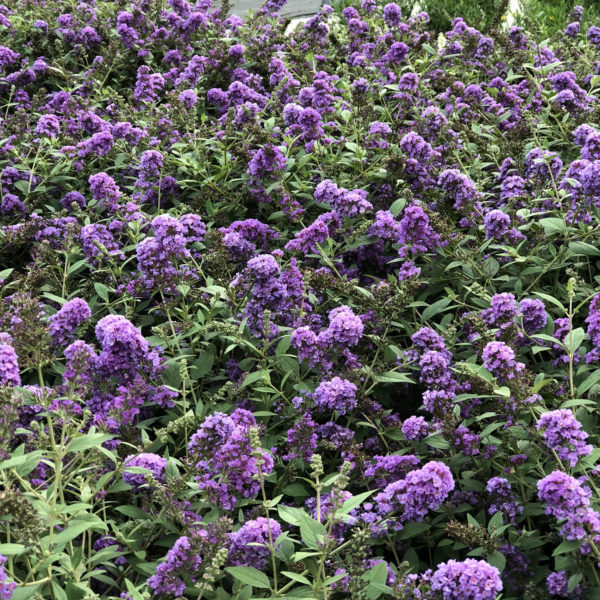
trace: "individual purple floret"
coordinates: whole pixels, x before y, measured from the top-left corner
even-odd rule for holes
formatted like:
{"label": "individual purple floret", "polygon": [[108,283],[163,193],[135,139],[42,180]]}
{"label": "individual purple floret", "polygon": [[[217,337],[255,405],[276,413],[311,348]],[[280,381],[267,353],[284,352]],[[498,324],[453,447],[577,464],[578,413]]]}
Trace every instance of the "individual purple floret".
{"label": "individual purple floret", "polygon": [[543,413],[537,423],[537,428],[542,431],[543,438],[546,445],[549,450],[554,450],[562,461],[568,461],[572,468],[575,466],[581,457],[589,455],[593,449],[593,445],[584,443],[589,436],[582,428],[581,423],[576,419],[571,410],[567,409],[560,409]]}
{"label": "individual purple floret", "polygon": [[494,600],[503,588],[499,570],[485,561],[468,558],[462,562],[451,560],[438,566],[431,578],[431,589],[442,594],[443,600]]}
{"label": "individual purple floret", "polygon": [[146,485],[146,473],[135,473],[127,471],[129,467],[137,467],[146,469],[151,472],[152,477],[156,482],[165,483],[165,470],[168,460],[153,453],[143,453],[138,455],[129,455],[123,462],[123,481],[127,484],[132,486],[135,492],[140,492]]}

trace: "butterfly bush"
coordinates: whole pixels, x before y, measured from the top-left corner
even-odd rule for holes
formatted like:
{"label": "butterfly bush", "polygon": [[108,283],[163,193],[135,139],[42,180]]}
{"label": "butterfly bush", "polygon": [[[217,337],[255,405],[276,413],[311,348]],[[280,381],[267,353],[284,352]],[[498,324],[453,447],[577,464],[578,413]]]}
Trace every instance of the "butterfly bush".
{"label": "butterfly bush", "polygon": [[600,598],[600,512],[597,421],[600,303],[598,261],[600,133],[597,127],[600,33],[593,11],[577,6],[545,41],[529,31],[534,22],[502,20],[503,3],[489,2],[491,25],[479,28],[469,13],[455,14],[442,33],[433,5],[366,1],[323,6],[305,22],[290,26],[283,0],[270,0],[248,16],[209,0],[129,0],[78,4],[14,1],[0,6],[0,477],[0,596],[223,600],[266,597],[444,599]]}

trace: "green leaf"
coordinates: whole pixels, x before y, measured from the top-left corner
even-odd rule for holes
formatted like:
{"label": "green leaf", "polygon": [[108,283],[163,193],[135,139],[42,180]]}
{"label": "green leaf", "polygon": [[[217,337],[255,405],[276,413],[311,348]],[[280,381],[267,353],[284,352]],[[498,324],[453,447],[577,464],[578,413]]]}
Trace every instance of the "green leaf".
{"label": "green leaf", "polygon": [[[70,522],[67,526],[65,530],[52,536],[52,544],[56,546],[62,546],[80,535],[84,532],[90,529],[99,529],[106,531],[107,527],[102,521],[93,515],[87,515],[86,520],[77,519]],[[48,548],[51,540],[49,535],[42,538],[41,543],[42,547]]]}
{"label": "green leaf", "polygon": [[244,380],[241,386],[243,388],[254,383],[258,381],[263,381],[270,382],[270,370],[266,369],[256,371],[247,375]]}
{"label": "green leaf", "polygon": [[496,550],[491,553],[487,555],[487,562],[498,569],[501,573],[503,571],[506,565],[506,559],[502,553]]}
{"label": "green leaf", "polygon": [[583,328],[576,328],[566,335],[565,340],[565,344],[566,344],[570,354],[574,354],[581,344],[585,338],[586,334]]}
{"label": "green leaf", "polygon": [[30,453],[19,456],[15,456],[9,459],[0,462],[0,471],[11,468],[18,468],[16,469],[21,475],[21,468],[27,468],[31,465],[33,469],[45,455],[42,451],[35,451]]}
{"label": "green leaf", "polygon": [[556,547],[551,556],[556,556],[577,550],[580,547],[582,542],[578,540],[570,540],[564,541]]}
{"label": "green leaf", "polygon": [[148,513],[144,511],[140,508],[129,505],[115,507],[115,510],[133,519],[140,519],[145,520],[149,518]]}
{"label": "green leaf", "polygon": [[434,316],[445,310],[452,301],[450,298],[442,298],[426,308],[422,314],[422,323],[428,320]]}
{"label": "green leaf", "polygon": [[546,235],[559,234],[565,233],[567,230],[566,224],[563,219],[555,217],[550,217],[546,218],[543,218],[538,221],[543,228]]}
{"label": "green leaf", "polygon": [[561,302],[552,296],[544,293],[538,292],[533,292],[534,295],[537,296],[542,299],[549,303],[553,304],[558,308],[560,309],[562,313],[566,313],[567,312]]}
{"label": "green leaf", "polygon": [[568,590],[569,592],[573,592],[582,579],[584,574],[580,572],[573,575],[569,578],[568,583]]}
{"label": "green leaf", "polygon": [[296,552],[292,557],[294,562],[299,562],[307,558],[320,555],[320,552],[313,551],[311,552]]}
{"label": "green leaf", "polygon": [[383,383],[414,383],[414,381],[406,374],[393,371],[388,371],[375,376],[375,381]]}
{"label": "green leaf", "polygon": [[284,521],[290,524],[295,526],[299,526],[301,521],[304,516],[309,516],[303,510],[295,507],[291,507],[283,505],[278,505],[277,509],[279,517]]}
{"label": "green leaf", "polygon": [[464,362],[460,364],[467,369],[475,376],[491,384],[494,380],[494,377],[491,372],[490,372],[482,366],[467,362]]}
{"label": "green leaf", "polygon": [[406,203],[406,199],[402,198],[400,198],[395,201],[390,205],[389,210],[394,216],[395,217],[399,215],[402,210],[403,210]]}
{"label": "green leaf", "polygon": [[276,347],[275,353],[277,356],[285,355],[290,346],[291,335],[286,335],[281,338]]}
{"label": "green leaf", "polygon": [[211,370],[214,363],[214,352],[206,350],[200,353],[200,354],[197,360],[193,362],[193,368],[190,373],[190,377],[195,380],[200,378],[208,374]]}
{"label": "green leaf", "polygon": [[497,511],[491,518],[488,524],[488,532],[491,532],[490,533],[495,529],[500,528],[503,524],[503,519],[501,511]]}
{"label": "green leaf", "polygon": [[396,534],[399,539],[407,539],[420,536],[429,529],[429,524],[421,522],[410,522],[405,524],[401,531]]}
{"label": "green leaf", "polygon": [[270,589],[270,582],[266,575],[254,567],[240,566],[235,567],[229,567],[225,570],[232,575],[236,579],[242,583],[253,587],[265,589]]}
{"label": "green leaf", "polygon": [[89,434],[82,435],[74,439],[69,445],[66,452],[76,452],[86,450],[90,448],[99,446],[103,443],[113,438],[114,435],[102,433],[87,433]]}
{"label": "green leaf", "polygon": [[300,574],[292,572],[286,571],[281,571],[282,574],[290,579],[303,584],[307,585],[311,585],[311,582],[304,576]]}
{"label": "green leaf", "polygon": [[26,550],[26,546],[22,544],[14,543],[5,543],[0,545],[0,554],[7,556],[10,555],[18,555],[22,553]]}
{"label": "green leaf", "polygon": [[586,379],[578,386],[577,391],[577,395],[580,396],[592,388],[596,383],[600,382],[600,369],[596,369],[591,375],[586,374]]}
{"label": "green leaf", "polygon": [[569,249],[577,256],[600,256],[600,249],[593,245],[585,242],[574,241],[569,243]]}
{"label": "green leaf", "polygon": [[388,575],[387,564],[384,560],[383,562],[378,563],[368,570],[363,576],[365,580],[371,583],[376,583],[385,584]]}
{"label": "green leaf", "polygon": [[306,514],[302,516],[300,523],[300,532],[303,542],[310,548],[315,549],[319,548],[319,542],[323,539],[326,534],[326,529],[323,524]]}
{"label": "green leaf", "polygon": [[448,442],[440,436],[436,434],[433,434],[423,439],[426,444],[434,448],[439,449],[448,449],[450,446]]}
{"label": "green leaf", "polygon": [[57,582],[53,581],[51,582],[52,590],[53,590],[52,597],[56,600],[69,600],[69,599],[65,591]]}
{"label": "green leaf", "polygon": [[375,490],[370,490],[351,497],[346,500],[340,508],[336,511],[336,515],[343,515],[347,514],[360,505],[361,503],[375,492]]}
{"label": "green leaf", "polygon": [[25,587],[19,586],[12,592],[11,600],[28,600],[31,598],[33,598],[40,589],[42,584],[38,584],[34,585]]}
{"label": "green leaf", "polygon": [[94,284],[94,288],[99,297],[103,300],[106,301],[108,300],[108,295],[109,287],[104,284],[99,282],[95,282]]}
{"label": "green leaf", "polygon": [[484,274],[489,278],[493,277],[498,273],[500,266],[498,261],[494,257],[489,257],[483,262],[482,269]]}
{"label": "green leaf", "polygon": [[293,497],[299,497],[304,498],[310,495],[310,494],[302,484],[295,482],[287,486],[282,490],[285,495]]}

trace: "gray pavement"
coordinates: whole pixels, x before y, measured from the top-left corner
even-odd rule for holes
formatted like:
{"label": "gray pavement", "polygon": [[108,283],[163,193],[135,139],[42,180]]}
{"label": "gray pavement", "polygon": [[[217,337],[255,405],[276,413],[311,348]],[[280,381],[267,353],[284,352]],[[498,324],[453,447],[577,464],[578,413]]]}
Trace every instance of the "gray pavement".
{"label": "gray pavement", "polygon": [[[321,6],[321,0],[288,0],[287,4],[282,8],[281,15],[285,17],[291,17],[310,16],[316,14],[319,10]],[[248,10],[256,11],[264,3],[260,0],[235,0],[232,11],[235,14],[241,17],[245,16]]]}

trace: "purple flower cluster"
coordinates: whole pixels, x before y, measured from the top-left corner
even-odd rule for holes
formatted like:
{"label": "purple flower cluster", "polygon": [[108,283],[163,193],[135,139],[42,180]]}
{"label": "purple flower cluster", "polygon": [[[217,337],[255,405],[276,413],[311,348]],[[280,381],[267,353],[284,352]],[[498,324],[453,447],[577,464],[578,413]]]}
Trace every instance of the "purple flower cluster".
{"label": "purple flower cluster", "polygon": [[344,217],[354,217],[372,209],[372,204],[367,199],[367,194],[364,190],[356,189],[350,191],[344,188],[340,188],[334,183],[328,179],[318,184],[314,193],[315,200],[319,203],[329,205],[330,208],[336,211],[339,216]]}
{"label": "purple flower cluster", "polygon": [[155,574],[150,577],[147,582],[154,592],[158,594],[167,594],[175,596],[182,596],[186,586],[182,578],[183,576],[192,577],[202,562],[201,557],[196,554],[191,548],[190,538],[186,536],[178,538],[172,548],[168,551],[165,562],[161,563],[157,568]]}
{"label": "purple flower cluster", "polygon": [[560,460],[568,461],[572,468],[575,466],[580,458],[589,455],[594,447],[590,444],[586,444],[585,441],[589,436],[584,430],[583,432],[581,423],[576,419],[571,410],[567,409],[557,409],[559,410],[549,411],[541,415],[537,424],[537,428],[542,431],[542,435],[547,448],[556,452]]}
{"label": "purple flower cluster", "polygon": [[378,510],[383,516],[400,510],[399,518],[401,522],[422,521],[429,511],[438,509],[454,488],[455,483],[449,468],[443,463],[436,461],[431,461],[419,469],[410,471],[405,478],[389,484],[382,492],[376,495],[375,500],[378,506]]}
{"label": "purple flower cluster", "polygon": [[505,382],[514,378],[525,368],[524,364],[515,360],[515,351],[503,342],[489,342],[483,350],[482,355],[484,366],[501,382]]}
{"label": "purple flower cluster", "polygon": [[493,477],[487,482],[486,489],[490,496],[490,502],[488,511],[491,516],[498,512],[502,512],[508,521],[514,523],[517,515],[523,513],[523,507],[517,504],[512,492],[511,486],[507,479],[500,477]]}
{"label": "purple flower cluster", "polygon": [[165,468],[167,463],[166,459],[155,454],[149,453],[141,453],[143,454],[129,456],[123,462],[123,479],[126,484],[131,485],[136,492],[141,491],[146,485],[146,475],[142,472],[133,472],[128,468],[133,467],[149,471],[154,481],[161,483],[165,483]]}
{"label": "purple flower cluster", "polygon": [[7,562],[7,558],[0,554],[0,598],[3,600],[10,600],[14,592],[17,588],[17,583],[9,580],[8,576],[4,569],[3,565]]}
{"label": "purple flower cluster", "polygon": [[353,410],[356,406],[356,395],[357,387],[351,382],[336,376],[332,380],[322,382],[316,389],[313,395],[314,403],[318,410],[328,412],[337,411],[338,414],[343,415],[347,414]]}
{"label": "purple flower cluster", "polygon": [[538,495],[541,500],[546,503],[545,513],[553,516],[558,519],[563,519],[575,514],[579,509],[585,509],[589,506],[591,493],[590,488],[582,486],[580,482],[574,478],[561,471],[555,471],[537,482]]}
{"label": "purple flower cluster", "polygon": [[451,560],[438,566],[431,578],[431,589],[436,592],[440,592],[445,600],[494,600],[503,588],[499,570],[485,561],[468,558],[462,562]]}
{"label": "purple flower cluster", "polygon": [[17,386],[21,385],[21,381],[19,373],[18,357],[13,347],[8,343],[0,343],[0,385],[4,385]]}
{"label": "purple flower cluster", "polygon": [[421,416],[411,416],[403,422],[401,430],[404,436],[407,440],[421,440],[428,436],[431,432],[431,425]]}
{"label": "purple flower cluster", "polygon": [[48,319],[50,336],[52,336],[53,342],[59,346],[67,346],[74,338],[77,327],[83,323],[91,317],[91,311],[86,301],[81,298],[72,298],[63,305],[58,312],[53,315]]}
{"label": "purple flower cluster", "polygon": [[240,529],[234,532],[229,535],[230,546],[229,553],[228,562],[233,565],[240,566],[251,566],[260,570],[263,570],[265,566],[265,559],[271,554],[269,536],[269,532],[273,543],[282,533],[281,525],[273,519],[268,519],[263,517],[259,517],[255,520],[247,521]]}
{"label": "purple flower cluster", "polygon": [[291,335],[291,345],[298,350],[298,356],[301,361],[308,360],[310,365],[314,366],[320,363],[327,366],[331,365],[331,355],[333,351],[344,352],[349,348],[358,344],[364,331],[364,324],[360,317],[356,315],[350,307],[344,305],[331,310],[328,315],[329,321],[328,327],[316,334],[310,326],[299,326]]}
{"label": "purple flower cluster", "polygon": [[368,478],[374,478],[373,482],[378,487],[383,488],[390,484],[403,478],[410,471],[416,469],[420,461],[415,455],[399,455],[393,454],[385,456],[375,455],[373,458],[374,462],[368,465],[364,471],[364,476]]}
{"label": "purple flower cluster", "polygon": [[148,342],[141,333],[129,320],[119,315],[107,315],[98,322],[95,329],[96,336],[101,348],[101,352],[98,356],[96,363],[98,369],[110,375],[118,374],[125,379],[131,378],[137,369],[143,362],[148,360],[150,349]]}
{"label": "purple flower cluster", "polygon": [[199,429],[191,436],[188,448],[193,465],[198,474],[196,480],[209,499],[216,504],[226,510],[232,510],[239,499],[246,498],[254,498],[260,490],[260,485],[256,477],[260,471],[266,476],[273,470],[273,457],[266,451],[253,449],[250,442],[250,429],[256,426],[256,421],[249,411],[239,408],[229,416],[217,412],[207,418]]}
{"label": "purple flower cluster", "polygon": [[582,598],[582,588],[579,583],[573,590],[569,590],[569,577],[565,571],[551,572],[546,578],[546,582],[548,593],[559,598]]}
{"label": "purple flower cluster", "polygon": [[170,294],[176,293],[177,285],[194,276],[194,272],[186,265],[180,265],[184,260],[190,256],[190,252],[186,246],[188,242],[186,234],[191,230],[180,221],[168,215],[160,215],[152,221],[155,237],[147,237],[138,243],[136,251],[138,265],[141,275],[141,284],[147,292],[157,289],[161,289]]}

